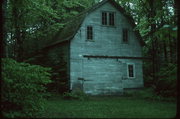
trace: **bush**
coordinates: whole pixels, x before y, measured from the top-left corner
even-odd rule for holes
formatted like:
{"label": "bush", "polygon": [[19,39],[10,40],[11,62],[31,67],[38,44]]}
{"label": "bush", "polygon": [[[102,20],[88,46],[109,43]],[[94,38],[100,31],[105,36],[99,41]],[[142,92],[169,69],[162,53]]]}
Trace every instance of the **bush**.
{"label": "bush", "polygon": [[172,97],[172,98],[177,96],[177,64],[169,63],[162,65],[160,67],[159,71],[155,73],[156,79],[153,79],[153,75],[152,72],[149,67],[151,67],[150,64],[151,63],[145,63],[144,66],[144,83],[145,87],[153,87],[153,88],[157,95],[165,97]]}
{"label": "bush", "polygon": [[48,72],[52,69],[49,68],[45,68],[37,65],[31,65],[27,63],[19,63],[12,59],[11,59],[5,58],[7,59],[2,59],[2,110],[5,117],[11,117],[9,118],[20,117],[32,117],[34,116],[43,109],[43,104],[45,100],[44,97],[46,93],[46,90],[45,85],[51,82],[50,77],[50,73]]}
{"label": "bush", "polygon": [[134,91],[136,90],[129,91],[126,91],[124,94],[124,96],[129,97],[139,98],[144,99],[152,100],[167,101],[176,101],[176,99],[170,97],[168,98],[162,97],[164,96],[157,95],[154,89],[155,88],[145,88],[143,89]]}
{"label": "bush", "polygon": [[155,90],[159,96],[160,95],[166,97],[176,97],[177,95],[177,65],[175,64],[170,64],[172,63],[168,64],[160,69],[160,73],[159,71],[158,74],[159,80],[157,81]]}
{"label": "bush", "polygon": [[147,87],[152,87],[150,86],[154,85],[153,73],[151,68],[149,67],[152,67],[152,64],[148,62],[144,62],[143,65],[143,72],[144,86]]}
{"label": "bush", "polygon": [[66,99],[72,99],[83,100],[88,99],[88,97],[82,90],[78,89],[74,90],[76,91],[70,92],[66,92],[63,94],[63,98]]}
{"label": "bush", "polygon": [[124,94],[124,96],[133,97],[141,98],[146,99],[152,99],[156,96],[152,88],[143,88],[145,89],[138,90],[134,90],[126,91]]}
{"label": "bush", "polygon": [[159,100],[160,99],[158,95],[155,94],[157,93],[155,93],[153,88],[147,88],[145,89],[140,91],[135,94],[140,97],[140,98],[154,100]]}

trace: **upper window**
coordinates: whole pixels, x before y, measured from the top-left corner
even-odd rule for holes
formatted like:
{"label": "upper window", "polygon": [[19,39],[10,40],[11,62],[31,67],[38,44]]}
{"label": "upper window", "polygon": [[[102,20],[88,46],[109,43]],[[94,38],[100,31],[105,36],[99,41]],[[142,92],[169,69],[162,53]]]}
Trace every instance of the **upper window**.
{"label": "upper window", "polygon": [[114,26],[114,13],[109,13],[109,25]]}
{"label": "upper window", "polygon": [[134,64],[128,64],[128,77],[130,78],[134,78],[135,76],[134,71],[135,67],[134,69]]}
{"label": "upper window", "polygon": [[91,26],[87,26],[87,40],[92,40],[93,38],[93,27]]}
{"label": "upper window", "polygon": [[113,12],[102,12],[102,25],[106,25],[113,26],[115,25],[115,20],[114,22],[115,18],[115,13]]}
{"label": "upper window", "polygon": [[123,34],[122,32],[123,36],[123,42],[126,43],[128,42],[128,29],[123,28],[125,29],[122,30]]}
{"label": "upper window", "polygon": [[107,25],[107,12],[102,12],[102,25]]}

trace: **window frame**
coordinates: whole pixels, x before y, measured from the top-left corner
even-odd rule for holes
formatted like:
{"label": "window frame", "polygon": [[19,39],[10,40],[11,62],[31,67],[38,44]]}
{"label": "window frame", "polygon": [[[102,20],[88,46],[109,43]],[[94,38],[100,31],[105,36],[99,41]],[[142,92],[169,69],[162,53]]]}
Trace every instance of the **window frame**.
{"label": "window frame", "polygon": [[[115,27],[115,22],[116,24],[115,20],[116,16],[116,12],[112,11],[101,11],[101,25],[104,26]],[[106,13],[106,20],[102,19],[105,17],[103,17],[103,13]],[[110,15],[111,13],[113,17],[110,17]],[[104,21],[106,21],[106,24],[104,24]],[[111,21],[113,18],[113,22]],[[112,25],[112,23],[113,23],[113,24]]]}
{"label": "window frame", "polygon": [[[122,31],[122,42],[127,44],[129,41],[129,32],[128,28],[123,28]],[[124,39],[124,37],[125,37],[125,38]],[[127,40],[124,40],[125,39]]]}
{"label": "window frame", "polygon": [[106,26],[107,24],[108,26],[108,13],[104,11],[102,11],[101,14],[101,24]]}
{"label": "window frame", "polygon": [[109,14],[109,26],[115,26],[115,14],[116,13],[112,12],[107,13]]}
{"label": "window frame", "polygon": [[[91,41],[93,41],[94,37],[93,30],[93,26],[91,25],[87,25],[86,28],[86,40]],[[90,27],[91,29],[92,30],[89,29]],[[89,39],[89,37],[90,37],[90,38]]]}
{"label": "window frame", "polygon": [[[133,63],[127,63],[127,77],[131,79],[136,78],[136,77],[135,64]],[[129,69],[129,65],[132,65],[133,67],[133,77],[130,77],[129,73],[130,75]]]}

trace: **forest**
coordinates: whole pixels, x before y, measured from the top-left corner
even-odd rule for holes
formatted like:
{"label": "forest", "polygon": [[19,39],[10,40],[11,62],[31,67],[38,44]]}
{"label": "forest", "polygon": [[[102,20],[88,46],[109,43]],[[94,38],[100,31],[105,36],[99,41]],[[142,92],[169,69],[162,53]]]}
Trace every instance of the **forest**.
{"label": "forest", "polygon": [[[86,9],[102,0],[4,0],[2,5],[3,17],[2,61],[2,108],[3,114],[7,117],[33,117],[37,115],[36,112],[43,110],[43,106],[46,98],[50,97],[51,93],[57,93],[61,95],[72,97],[85,96],[82,94],[78,95],[67,93],[67,86],[62,78],[52,78],[57,77],[56,70],[57,68],[53,66],[40,64],[43,62],[37,60],[32,62],[29,60],[37,56],[48,43],[52,41],[56,34],[62,31],[68,21]],[[140,34],[145,43],[143,50],[143,57],[146,57],[143,62],[144,82],[145,88],[152,89],[153,93],[162,98],[162,99],[171,97],[175,99],[177,96],[177,48],[178,41],[177,40],[178,35],[177,33],[179,29],[177,24],[178,20],[178,7],[176,1],[172,0],[114,0],[126,10],[126,14],[132,16],[135,22],[136,26],[134,30],[140,32]],[[60,73],[59,75],[64,75]]]}

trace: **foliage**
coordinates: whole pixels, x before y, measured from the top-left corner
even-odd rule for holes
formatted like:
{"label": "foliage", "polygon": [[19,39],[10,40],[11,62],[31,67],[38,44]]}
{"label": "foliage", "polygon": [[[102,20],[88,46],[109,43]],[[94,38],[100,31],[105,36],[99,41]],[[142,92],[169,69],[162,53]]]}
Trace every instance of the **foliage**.
{"label": "foliage", "polygon": [[6,52],[7,56],[22,61],[27,58],[31,57],[35,54],[41,49],[45,46],[46,46],[49,41],[51,41],[56,33],[62,30],[66,22],[83,10],[88,7],[92,5],[94,3],[93,1],[85,0],[75,0],[77,1],[71,0],[27,0],[19,1],[9,0],[5,0],[3,4],[4,15],[4,19],[5,23],[4,26],[4,41],[8,49]]}
{"label": "foliage", "polygon": [[158,78],[159,79],[154,80],[152,77],[152,74],[148,74],[148,75],[145,74],[144,78],[145,82],[144,82],[146,87],[152,87],[157,95],[159,96],[166,97],[172,97],[176,98],[177,96],[177,65],[175,64],[168,64],[165,66],[161,67],[160,71],[156,73],[156,74]]}
{"label": "foliage", "polygon": [[144,66],[144,80],[145,80],[144,82],[146,87],[152,87],[156,93],[157,95],[165,97],[176,97],[177,95],[177,64],[171,63],[163,64],[165,65],[161,66],[159,72],[156,72],[155,76],[159,78],[157,79],[153,79],[152,77],[152,73],[149,72],[151,72],[149,68],[152,65],[149,63],[145,63]]}
{"label": "foliage", "polygon": [[149,68],[153,65],[151,64],[153,63],[145,62],[143,64],[143,72],[144,86],[147,87],[154,87],[155,84],[153,78],[152,77],[153,73],[152,72],[152,68]]}
{"label": "foliage", "polygon": [[176,101],[176,99],[171,97],[166,98],[160,95],[157,95],[157,94],[154,88],[146,88],[139,90],[135,91],[135,90],[130,91],[126,91],[124,94],[125,97],[132,97],[140,99],[154,100],[159,101]]}
{"label": "foliage", "polygon": [[169,63],[171,64],[168,64],[160,69],[160,72],[158,72],[159,79],[156,84],[156,88],[155,89],[158,94],[163,96],[166,97],[176,97],[177,95],[177,65],[175,64]]}
{"label": "foliage", "polygon": [[156,96],[152,88],[147,88],[145,89],[146,88],[139,90],[133,90],[125,91],[124,96],[127,97],[134,97],[146,99],[152,99]]}
{"label": "foliage", "polygon": [[44,101],[45,101],[44,97],[46,93],[46,90],[45,85],[51,82],[50,77],[50,73],[48,72],[52,69],[48,68],[46,68],[36,65],[31,65],[27,63],[19,63],[12,59],[5,58],[7,59],[2,59],[2,106],[2,110],[4,114],[4,116],[12,118],[17,117],[31,117],[36,115],[39,111],[43,110]]}
{"label": "foliage", "polygon": [[72,99],[83,100],[87,99],[86,100],[88,99],[88,95],[83,92],[82,90],[78,89],[74,90],[76,91],[70,92],[66,92],[63,94],[63,98],[66,99]]}
{"label": "foliage", "polygon": [[69,80],[67,76],[67,61],[64,59],[63,54],[63,49],[60,47],[52,47],[54,48],[47,50],[49,51],[44,52],[39,56],[34,59],[27,61],[28,62],[32,64],[36,64],[47,67],[51,67],[52,69],[51,78],[53,82],[47,85],[47,90],[51,92],[56,92],[62,94],[67,91],[69,90]]}

